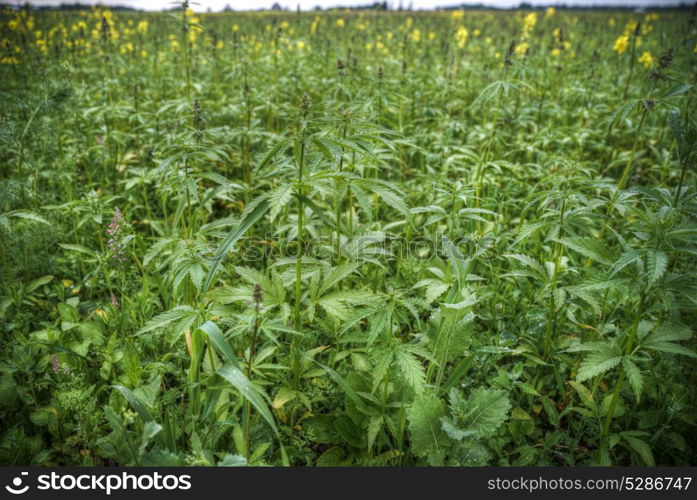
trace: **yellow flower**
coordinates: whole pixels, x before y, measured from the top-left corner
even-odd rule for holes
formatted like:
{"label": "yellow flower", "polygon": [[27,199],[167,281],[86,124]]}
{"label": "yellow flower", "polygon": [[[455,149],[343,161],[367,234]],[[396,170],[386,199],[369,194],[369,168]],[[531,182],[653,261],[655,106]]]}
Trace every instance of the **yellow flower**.
{"label": "yellow flower", "polygon": [[304,49],[306,45],[304,41],[297,41],[296,45],[299,50],[303,50]]}
{"label": "yellow flower", "polygon": [[71,280],[67,279],[63,279],[62,282],[63,287],[66,288],[70,287],[70,286],[74,285],[74,282]]}
{"label": "yellow flower", "polygon": [[146,50],[142,49],[140,52],[140,57],[144,59],[147,58],[148,54]]}
{"label": "yellow flower", "polygon": [[130,42],[128,42],[120,47],[120,52],[122,55],[128,53],[132,52],[134,51],[134,47],[132,43]]}
{"label": "yellow flower", "polygon": [[215,48],[219,50],[224,48],[224,42],[222,40],[218,40],[216,43],[216,44]]}
{"label": "yellow flower", "polygon": [[467,41],[468,35],[468,31],[465,27],[461,25],[458,29],[455,36],[456,38],[457,44],[460,49],[463,49]]}
{"label": "yellow flower", "polygon": [[527,38],[532,31],[537,21],[537,14],[533,12],[526,15],[523,20],[523,38]]}
{"label": "yellow flower", "polygon": [[644,51],[640,57],[638,58],[638,62],[642,63],[643,64],[645,69],[647,69],[651,67],[654,62],[654,58],[653,57],[648,51]]}
{"label": "yellow flower", "polygon": [[459,21],[463,19],[464,17],[464,11],[462,10],[456,10],[451,13],[450,18],[454,21]]}
{"label": "yellow flower", "polygon": [[412,40],[413,41],[418,43],[421,39],[421,33],[419,29],[414,29],[411,34],[410,37]]}
{"label": "yellow flower", "polygon": [[559,39],[561,32],[560,28],[555,28],[557,29],[554,29],[552,34],[554,39]]}
{"label": "yellow flower", "polygon": [[233,32],[237,32],[239,30],[239,26],[235,24],[235,25],[232,26],[232,30]]}
{"label": "yellow flower", "polygon": [[340,18],[336,20],[336,26],[341,28],[345,27],[345,20],[341,18]]}
{"label": "yellow flower", "polygon": [[545,19],[548,19],[552,17],[556,13],[556,9],[553,7],[548,7],[546,10],[545,15]]}
{"label": "yellow flower", "polygon": [[552,50],[551,53],[552,56],[557,57],[561,54],[561,50],[557,48],[556,48]]}
{"label": "yellow flower", "polygon": [[619,37],[615,41],[614,45],[613,50],[619,53],[624,53],[627,49],[629,41],[629,36],[627,35],[623,35]]}
{"label": "yellow flower", "polygon": [[635,21],[630,21],[626,24],[625,29],[625,35],[630,35],[635,32],[639,24]]}
{"label": "yellow flower", "polygon": [[35,43],[38,49],[46,56],[49,52],[46,40],[42,39],[38,39]]}
{"label": "yellow flower", "polygon": [[525,41],[524,41],[515,46],[515,53],[518,55],[525,55],[529,48],[529,43]]}
{"label": "yellow flower", "polygon": [[481,31],[478,29],[474,29],[473,32],[473,36],[477,37],[481,35]]}
{"label": "yellow flower", "polygon": [[136,28],[136,31],[141,34],[145,34],[147,32],[148,28],[148,21],[144,20],[143,20],[138,23],[138,24]]}
{"label": "yellow flower", "polygon": [[429,32],[428,37],[429,40],[434,40],[436,37],[436,33],[433,32]]}
{"label": "yellow flower", "polygon": [[289,27],[289,23],[286,21],[284,21],[280,23],[280,25],[281,29],[285,30]]}

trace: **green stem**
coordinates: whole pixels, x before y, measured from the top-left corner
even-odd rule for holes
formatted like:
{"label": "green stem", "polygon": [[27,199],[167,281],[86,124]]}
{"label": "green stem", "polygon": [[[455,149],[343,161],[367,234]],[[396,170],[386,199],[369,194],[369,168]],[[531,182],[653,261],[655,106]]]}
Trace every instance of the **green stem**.
{"label": "green stem", "polygon": [[639,29],[639,24],[637,27],[633,35],[632,42],[631,54],[630,59],[630,69],[623,93],[623,99],[626,99],[628,92],[629,87],[632,77],[635,64],[636,47],[637,37]]}
{"label": "green stem", "polygon": [[[302,199],[298,198],[297,240],[299,245],[296,263],[295,301],[295,309],[294,313],[295,323],[295,328],[299,329],[301,325],[300,316],[301,289],[302,271],[302,251],[304,212],[304,206]],[[298,193],[303,195],[303,170],[305,147],[304,136],[300,141],[301,148],[300,157],[298,168]]]}
{"label": "green stem", "polygon": [[[620,375],[616,384],[604,423],[602,429],[602,435],[604,443],[608,434],[622,387],[623,387],[626,376],[626,374],[623,368],[621,368]],[[632,353],[632,349],[635,341],[642,312],[642,307],[645,295],[643,291],[642,291],[635,316],[631,331],[625,346],[625,354],[628,355]]]}
{"label": "green stem", "polygon": [[645,122],[646,117],[648,113],[648,108],[645,106],[641,116],[640,122],[636,134],[634,143],[629,159],[620,179],[618,182],[617,187],[620,189],[624,189],[626,186],[628,178],[633,168],[633,164],[642,130]]}

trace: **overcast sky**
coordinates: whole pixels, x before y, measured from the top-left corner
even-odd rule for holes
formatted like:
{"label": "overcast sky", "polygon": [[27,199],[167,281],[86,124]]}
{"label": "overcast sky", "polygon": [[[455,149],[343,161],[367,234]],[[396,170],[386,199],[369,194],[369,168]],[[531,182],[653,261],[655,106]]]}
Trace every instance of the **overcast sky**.
{"label": "overcast sky", "polygon": [[[373,0],[193,0],[199,5],[191,5],[196,11],[204,11],[209,8],[213,10],[221,10],[224,6],[229,4],[234,10],[257,9],[268,8],[275,3],[294,9],[299,5],[303,9],[311,9],[318,5],[325,8],[337,6],[362,5],[373,3]],[[556,4],[579,5],[616,5],[620,6],[671,5],[681,4],[681,0],[522,0],[534,5],[549,5]],[[73,3],[77,2],[87,4],[103,3],[107,5],[123,5],[150,10],[159,10],[173,5],[171,0],[105,0],[101,2],[94,0],[28,0],[35,5],[58,5],[62,3]],[[414,9],[426,9],[443,6],[466,4],[484,4],[494,6],[505,7],[518,6],[521,0],[402,0],[402,4],[406,7],[411,3]],[[386,0],[395,7],[400,4],[400,0]],[[687,4],[690,0],[682,0]],[[9,4],[13,0],[6,0]]]}

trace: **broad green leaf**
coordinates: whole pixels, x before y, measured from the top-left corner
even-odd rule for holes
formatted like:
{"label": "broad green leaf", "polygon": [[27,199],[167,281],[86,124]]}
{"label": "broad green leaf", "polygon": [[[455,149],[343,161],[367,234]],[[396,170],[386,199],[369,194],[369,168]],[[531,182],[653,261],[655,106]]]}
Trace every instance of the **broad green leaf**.
{"label": "broad green leaf", "polygon": [[627,356],[622,357],[622,364],[626,374],[627,378],[632,389],[635,394],[637,401],[639,401],[642,390],[643,384],[643,377],[640,370],[632,360]]}
{"label": "broad green leaf", "polygon": [[409,428],[410,447],[413,453],[424,458],[429,465],[436,466],[444,465],[444,461],[449,445],[448,438],[441,426],[441,419],[445,414],[445,403],[433,394],[425,394],[416,398],[412,404],[407,410],[407,416]]}
{"label": "broad green leaf", "polygon": [[218,249],[213,259],[206,279],[202,289],[203,295],[207,292],[220,265],[227,254],[238,239],[255,223],[263,216],[270,207],[269,201],[264,198],[255,203],[250,204],[252,208],[245,211],[237,227],[232,230],[221,244]]}
{"label": "broad green leaf", "polygon": [[645,465],[653,467],[655,463],[651,449],[648,443],[636,437],[632,436],[627,433],[622,433],[622,437],[637,454],[641,457],[645,464]]}
{"label": "broad green leaf", "polygon": [[247,399],[254,407],[278,436],[278,431],[275,420],[264,398],[257,389],[247,378],[238,367],[231,363],[227,363],[220,368],[217,372],[220,376],[240,391],[243,397]]}
{"label": "broad green leaf", "polygon": [[216,324],[211,321],[208,321],[198,327],[198,330],[202,331],[209,339],[214,347],[223,355],[224,359],[238,369],[240,368],[239,362],[228,342]]}
{"label": "broad green leaf", "polygon": [[113,385],[112,387],[120,391],[128,401],[144,422],[150,422],[154,420],[146,404],[141,400],[129,389],[121,385]]}

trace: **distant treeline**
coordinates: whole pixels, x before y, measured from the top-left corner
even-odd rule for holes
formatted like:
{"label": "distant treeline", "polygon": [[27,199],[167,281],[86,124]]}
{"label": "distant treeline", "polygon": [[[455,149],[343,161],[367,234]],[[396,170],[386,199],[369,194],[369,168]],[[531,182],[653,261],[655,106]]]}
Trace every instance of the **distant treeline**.
{"label": "distant treeline", "polygon": [[[677,5],[670,6],[656,2],[657,4],[642,6],[592,5],[594,6],[570,4],[552,5],[558,10],[634,10],[638,8],[645,10],[688,9],[693,6],[685,1]],[[389,4],[385,1],[356,6],[345,6],[339,5],[325,9],[318,5],[312,10],[317,11],[341,9],[359,11],[363,10],[392,11],[410,11],[415,10],[411,3],[405,4],[401,2],[397,5]],[[20,9],[27,8],[38,10],[89,10],[95,6],[77,2],[73,3],[62,3],[58,5],[44,5],[38,6],[28,3],[21,5],[0,2],[0,8]],[[522,2],[516,7],[507,8],[490,6],[483,4],[465,4],[449,6],[436,7],[435,10],[449,11],[462,9],[469,10],[485,10],[489,9],[504,10],[544,10],[549,6],[534,6],[526,2]],[[109,9],[115,11],[140,11],[144,9],[120,5],[109,5]],[[283,7],[278,3],[274,3],[270,10],[281,11],[288,11],[295,10],[288,7]],[[229,3],[223,8],[223,12],[235,11]],[[167,10],[176,11],[182,8],[177,6]],[[262,9],[247,9],[251,10],[264,10]]]}

